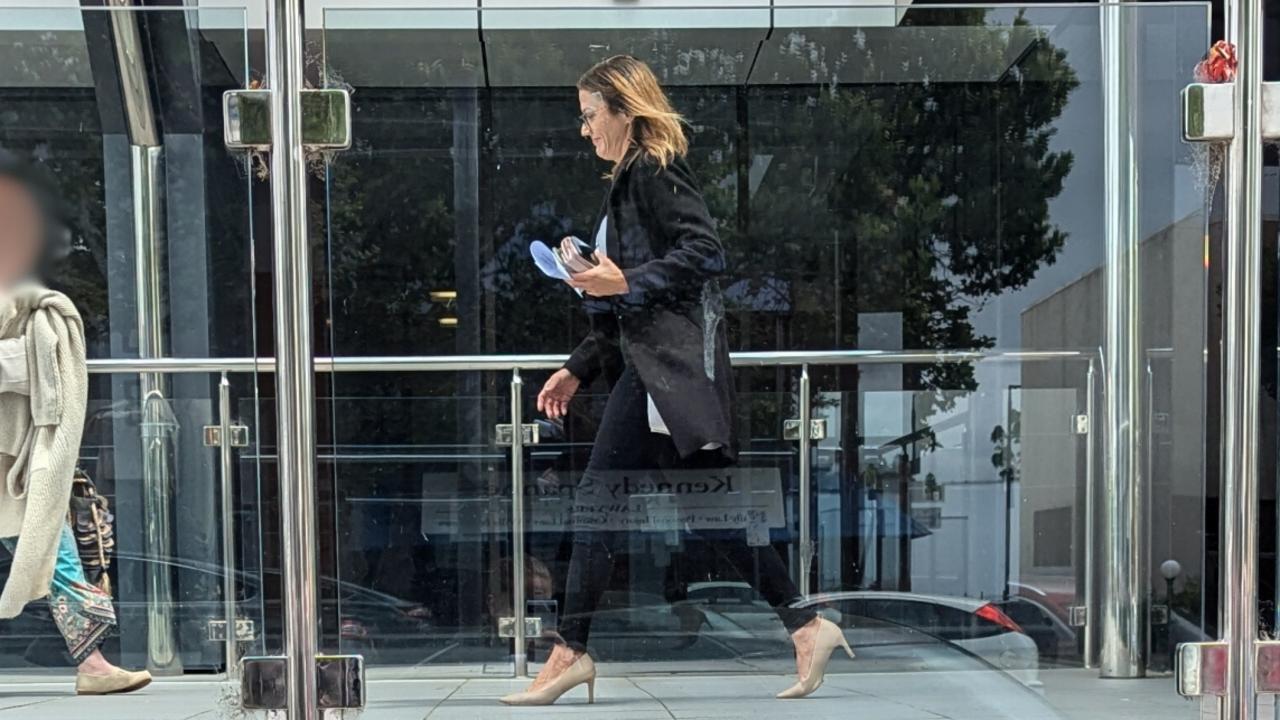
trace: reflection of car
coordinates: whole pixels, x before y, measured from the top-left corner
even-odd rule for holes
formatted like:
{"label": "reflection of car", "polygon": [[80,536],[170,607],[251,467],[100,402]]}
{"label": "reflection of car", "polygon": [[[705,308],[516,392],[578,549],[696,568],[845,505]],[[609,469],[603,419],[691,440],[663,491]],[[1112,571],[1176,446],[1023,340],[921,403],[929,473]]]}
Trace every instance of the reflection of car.
{"label": "reflection of car", "polygon": [[[344,652],[362,653],[373,663],[416,663],[432,651],[433,632],[422,616],[422,605],[330,578],[322,578],[320,592],[323,613],[340,617],[339,636],[326,638],[325,645],[341,647]],[[191,594],[175,599],[171,606],[182,665],[188,671],[213,671],[222,669],[224,648],[220,642],[207,642],[208,622],[225,619],[225,605],[221,599],[222,568],[194,561],[174,560],[162,563],[129,553],[119,553],[116,560],[118,567],[162,565],[170,572],[182,575],[182,587],[207,589],[207,595],[196,597]],[[0,659],[10,662],[20,658],[32,666],[64,666],[68,661],[64,643],[44,602],[30,603],[18,617],[0,625]],[[258,620],[257,633],[260,639],[264,632],[279,638],[280,601],[269,601],[261,611],[261,580],[253,574],[241,573],[236,580],[241,594],[237,603],[241,616]],[[119,599],[114,602],[119,625],[126,630],[147,627],[149,604],[145,596]],[[0,575],[7,574],[7,567],[0,567]],[[0,565],[8,565],[7,556]]]}
{"label": "reflection of car", "polygon": [[996,605],[987,601],[960,597],[936,596],[890,591],[849,591],[812,596],[795,603],[796,607],[829,608],[856,622],[863,618],[894,623],[915,629],[952,644],[1013,675],[1028,686],[1039,686],[1039,653],[1036,643]]}
{"label": "reflection of car", "polygon": [[1041,666],[1052,664],[1079,664],[1080,660],[1077,635],[1076,631],[1064,622],[1060,616],[1049,607],[1033,598],[1019,596],[995,603],[999,608],[1023,630],[1035,643],[1038,648]]}

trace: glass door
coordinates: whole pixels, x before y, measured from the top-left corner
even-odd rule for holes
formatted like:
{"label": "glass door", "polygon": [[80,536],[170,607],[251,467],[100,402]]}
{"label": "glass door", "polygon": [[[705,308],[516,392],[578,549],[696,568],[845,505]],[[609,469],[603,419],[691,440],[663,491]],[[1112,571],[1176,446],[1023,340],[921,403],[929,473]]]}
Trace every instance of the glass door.
{"label": "glass door", "polygon": [[[22,166],[49,189],[42,282],[70,298],[82,317],[90,377],[79,465],[94,482],[114,517],[115,551],[107,574],[116,624],[101,647],[109,662],[163,676],[233,672],[240,655],[262,651],[269,625],[270,588],[264,578],[258,443],[257,306],[255,302],[255,231],[269,210],[251,164],[222,145],[221,95],[251,83],[249,32],[242,9],[72,7],[0,7],[0,47],[6,69],[0,78],[0,141],[7,168]],[[37,682],[72,668],[69,639],[41,600],[0,626],[0,664],[7,683]],[[225,448],[210,443],[225,427],[233,438]]]}
{"label": "glass door", "polygon": [[[493,248],[482,209],[489,192],[479,159],[490,141],[482,123],[491,109],[485,93],[476,12],[459,10],[374,10],[334,7],[317,16],[308,49],[308,74],[318,86],[351,89],[354,147],[317,166],[310,186],[316,317],[324,318],[315,352],[343,359],[420,357],[424,362],[405,365],[370,360],[362,371],[322,375],[317,386],[320,451],[320,526],[326,539],[321,556],[324,648],[365,655],[372,676],[453,677],[509,676],[513,671],[513,466],[510,442],[498,438],[498,426],[511,424],[512,366],[483,357],[498,352],[492,317],[512,311],[497,301],[519,297],[509,275],[514,249]],[[529,582],[545,586],[545,573],[532,563],[525,568]]]}
{"label": "glass door", "polygon": [[[315,164],[310,207],[318,355],[335,358],[319,386],[323,595],[325,648],[367,653],[374,676],[456,678],[469,694],[501,694],[540,670],[556,634],[575,621],[570,596],[576,516],[594,506],[604,531],[625,536],[609,548],[608,577],[591,610],[590,650],[603,672],[664,703],[698,705],[687,684],[716,673],[718,696],[751,697],[796,668],[785,619],[791,611],[828,617],[861,652],[832,662],[827,710],[854,697],[875,708],[998,717],[1104,717],[1121,704],[1179,718],[1198,711],[1174,699],[1169,649],[1211,635],[1214,612],[1206,455],[1205,316],[1213,310],[1203,260],[1205,159],[1180,140],[1178,95],[1208,43],[1207,4],[1146,4],[1127,9],[1133,58],[1134,226],[1138,274],[1141,522],[1121,529],[1108,512],[1117,489],[1103,470],[1106,389],[1109,257],[1105,240],[1107,80],[1098,8],[1077,5],[922,6],[772,1],[530,4],[500,1],[384,9],[330,6],[309,18],[309,82],[352,91],[354,147]],[[722,292],[740,455],[724,483],[655,481],[607,506],[585,504],[578,492],[597,441],[610,384],[583,387],[567,420],[549,419],[535,407],[542,384],[589,331],[575,294],[538,273],[528,256],[533,242],[593,237],[609,170],[584,140],[575,82],[592,64],[623,52],[645,61],[686,124],[688,160],[727,258]],[[1142,669],[1129,685],[1100,683],[1100,661],[1119,611],[1138,632]],[[1140,602],[1123,607],[1106,573],[1115,538],[1130,539]],[[784,604],[766,597],[764,587],[781,576],[796,589]],[[360,598],[375,596],[397,611],[382,621]],[[523,659],[512,658],[515,631],[527,634]],[[706,495],[694,513],[680,493]],[[527,444],[517,455],[507,443],[515,433]]]}

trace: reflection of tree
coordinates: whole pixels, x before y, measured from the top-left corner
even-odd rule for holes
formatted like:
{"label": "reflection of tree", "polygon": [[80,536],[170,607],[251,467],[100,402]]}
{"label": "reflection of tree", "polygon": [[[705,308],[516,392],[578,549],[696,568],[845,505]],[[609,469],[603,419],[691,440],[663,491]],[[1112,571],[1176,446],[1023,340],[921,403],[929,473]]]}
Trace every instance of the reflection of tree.
{"label": "reflection of tree", "polygon": [[[750,237],[739,238],[727,227],[735,272],[758,286],[779,274],[791,280],[792,346],[830,347],[830,316],[838,303],[847,312],[901,312],[905,347],[927,349],[976,349],[993,347],[995,339],[975,332],[971,315],[991,299],[1024,286],[1043,265],[1053,262],[1066,237],[1048,218],[1048,201],[1057,195],[1072,164],[1071,153],[1049,151],[1053,127],[1077,81],[1063,51],[1037,40],[1017,65],[996,82],[935,84],[928,79],[947,75],[951,68],[930,67],[925,53],[897,72],[921,80],[907,84],[763,88],[750,95],[752,155],[768,154],[768,177],[750,200]],[[978,66],[1004,54],[1007,35],[995,31],[967,34],[968,42],[951,46],[948,62],[957,67]],[[954,364],[928,366],[917,380],[926,387],[959,389],[973,386],[971,366]],[[955,27],[983,27],[984,10],[954,10],[942,18],[931,8],[929,22]],[[732,217],[739,186],[726,182],[712,194],[719,216]],[[869,49],[846,60],[863,77],[875,77],[877,57]],[[838,328],[840,346],[857,346],[856,327]],[[805,41],[798,30],[779,42],[804,49]],[[839,298],[831,280],[850,285]],[[806,314],[826,322],[796,324]]]}
{"label": "reflection of tree", "polygon": [[[339,354],[394,352],[400,354],[449,354],[448,335],[432,332],[440,313],[431,309],[429,292],[453,288],[454,226],[448,205],[452,197],[452,175],[442,170],[441,154],[430,146],[435,127],[419,128],[400,138],[379,137],[378,125],[355,126],[356,146],[332,163],[326,184],[312,184],[309,225],[316,273],[329,275],[318,300],[332,307]],[[380,119],[393,125],[404,118],[438,114],[449,105],[441,99],[429,101],[393,93],[378,104]],[[353,107],[359,110],[372,91],[353,96]]]}
{"label": "reflection of tree", "polygon": [[[1002,65],[1018,37],[1035,36],[1035,27],[987,28],[985,11],[931,9],[927,15],[909,12],[902,23],[914,32],[944,35],[948,53],[905,57],[910,66],[883,71],[885,59],[845,41],[840,46],[861,84],[668,86],[676,106],[692,121],[692,162],[730,255],[730,332],[735,349],[818,349],[859,346],[859,313],[900,313],[904,347],[942,350],[990,348],[996,340],[974,330],[973,314],[992,299],[1024,286],[1062,248],[1066,235],[1049,221],[1048,206],[1072,166],[1071,154],[1049,150],[1054,125],[1077,82],[1063,52],[1038,39],[1011,67],[963,82],[934,82],[930,78],[955,77],[955,67]],[[528,243],[574,232],[586,238],[600,205],[605,167],[578,136],[573,88],[509,87],[489,90],[358,88],[354,100],[357,139],[368,144],[341,156],[328,180],[328,208],[317,199],[313,227],[327,227],[336,353],[454,353],[457,331],[477,331],[482,353],[566,352],[583,333],[582,316],[573,293],[536,273],[528,258]],[[911,368],[908,388],[963,390],[974,386],[971,366],[952,364]],[[479,278],[457,278],[461,246],[459,201],[478,204]],[[509,45],[537,49],[529,58],[488,57],[492,66],[544,69],[568,64],[563,43]],[[664,36],[652,48],[657,55],[702,58],[693,76],[730,72],[727,58],[677,48]],[[763,51],[807,55],[816,40],[794,30]],[[939,393],[919,408],[923,421],[953,401],[956,393]],[[751,427],[772,427],[777,420],[762,393]],[[455,139],[471,131],[476,122],[476,160],[460,155]],[[429,301],[430,290],[458,289],[457,307]],[[459,314],[459,330],[440,328],[437,317]],[[876,79],[888,76],[918,78],[918,82]],[[921,27],[920,16],[939,27]]]}

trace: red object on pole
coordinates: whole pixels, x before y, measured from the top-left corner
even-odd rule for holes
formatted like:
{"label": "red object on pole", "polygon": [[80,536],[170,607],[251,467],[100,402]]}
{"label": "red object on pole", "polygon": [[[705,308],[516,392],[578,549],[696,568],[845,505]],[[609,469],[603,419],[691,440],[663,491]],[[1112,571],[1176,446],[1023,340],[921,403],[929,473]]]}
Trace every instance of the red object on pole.
{"label": "red object on pole", "polygon": [[1235,45],[1224,40],[1218,40],[1210,49],[1205,58],[1196,65],[1194,71],[1194,78],[1196,82],[1214,84],[1232,82],[1236,78],[1237,61]]}

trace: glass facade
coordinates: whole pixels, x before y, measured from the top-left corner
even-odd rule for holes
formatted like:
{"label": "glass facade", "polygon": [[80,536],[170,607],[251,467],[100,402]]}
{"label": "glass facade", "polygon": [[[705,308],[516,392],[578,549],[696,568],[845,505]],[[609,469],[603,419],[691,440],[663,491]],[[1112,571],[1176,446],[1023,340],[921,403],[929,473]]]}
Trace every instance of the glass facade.
{"label": "glass facade", "polygon": [[[541,671],[559,635],[581,625],[575,559],[587,515],[609,539],[586,645],[602,676],[594,710],[577,688],[552,707],[607,717],[744,717],[792,682],[797,668],[787,617],[827,618],[858,654],[833,656],[825,684],[801,710],[818,717],[1200,718],[1216,701],[1181,702],[1174,688],[1175,647],[1219,637],[1222,221],[1219,150],[1183,141],[1181,93],[1212,40],[1214,9],[1209,2],[1119,4],[1111,17],[1092,4],[948,5],[771,0],[529,3],[521,0],[306,3],[304,84],[350,93],[351,148],[305,155],[315,389],[318,640],[321,653],[362,656],[370,720],[406,712],[507,718],[526,711],[497,703]],[[190,692],[173,713],[232,712],[242,658],[283,655],[287,646],[285,549],[275,366],[272,167],[268,151],[227,148],[224,93],[270,87],[264,3],[201,1],[169,8],[0,7],[0,144],[49,172],[69,209],[70,242],[47,277],[84,315],[92,390],[80,461],[113,505],[118,547],[112,575],[120,629],[102,649],[111,661],[157,675],[160,695]],[[595,236],[610,169],[583,137],[576,80],[592,64],[621,53],[646,62],[687,124],[688,164],[723,250],[722,299],[737,462],[688,480],[627,466],[606,498],[583,498],[584,478],[596,480],[614,376],[584,384],[563,420],[538,412],[540,390],[593,327],[582,300],[531,263],[530,244]],[[1138,421],[1122,428],[1108,421],[1114,269],[1107,210],[1120,192],[1127,208]],[[46,605],[0,624],[0,667],[23,694],[71,666]],[[1113,520],[1118,487],[1107,471],[1108,433],[1125,433],[1136,448],[1140,504],[1130,524]],[[1275,483],[1263,482],[1260,599],[1265,626],[1274,626]],[[1103,682],[1115,631],[1136,622],[1138,678]],[[1110,186],[1107,136],[1119,116],[1128,122],[1128,185]],[[1140,601],[1124,614],[1107,578],[1123,545]],[[1264,237],[1274,260],[1280,197],[1273,164],[1263,182]],[[1264,359],[1263,455],[1275,452],[1274,356]],[[1264,269],[1264,347],[1275,343],[1274,264]],[[1103,60],[1109,22],[1122,28],[1121,69]],[[780,575],[796,589],[781,607],[769,596]],[[1117,75],[1128,89],[1117,108],[1107,98]],[[15,711],[0,680],[0,717]]]}

